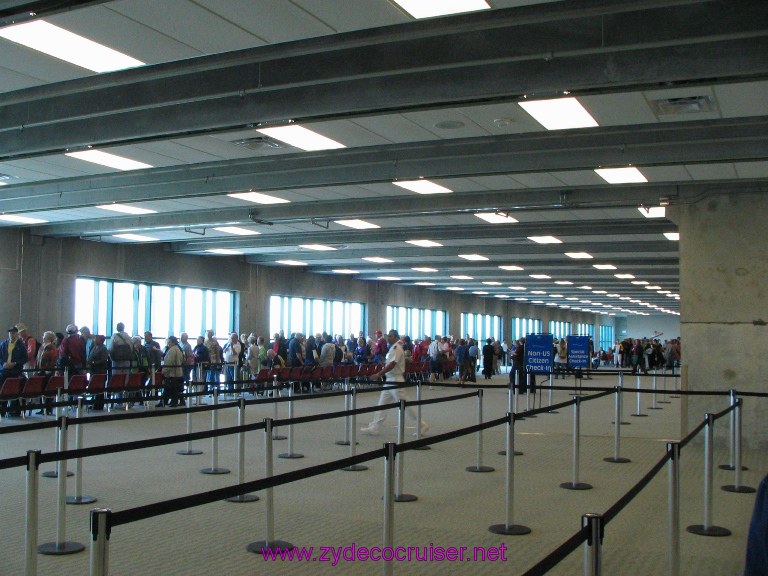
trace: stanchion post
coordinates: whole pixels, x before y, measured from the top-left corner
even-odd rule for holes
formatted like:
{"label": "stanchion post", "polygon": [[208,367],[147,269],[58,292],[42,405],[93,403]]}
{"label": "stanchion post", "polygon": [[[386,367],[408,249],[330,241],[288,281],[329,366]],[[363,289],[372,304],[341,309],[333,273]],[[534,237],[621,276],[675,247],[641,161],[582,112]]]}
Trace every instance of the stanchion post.
{"label": "stanchion post", "polygon": [[398,448],[396,457],[396,485],[395,502],[411,502],[417,500],[417,496],[403,492],[405,453],[399,449],[399,446],[404,443],[406,401],[401,399],[399,403],[398,416],[398,431],[397,440]]}
{"label": "stanchion post", "polygon": [[[238,484],[243,484],[245,481],[245,432],[241,430],[238,434]],[[242,503],[253,502],[260,500],[259,496],[252,494],[241,494],[225,499],[229,502]],[[238,404],[238,427],[243,427],[245,424],[245,399],[241,394]]]}
{"label": "stanchion post", "polygon": [[[199,455],[203,453],[203,451],[198,449],[192,449],[190,440],[187,440],[186,445],[186,449],[177,451],[176,454],[181,455]],[[188,411],[186,414],[186,434],[188,437],[191,433],[192,424],[191,426],[192,411]],[[189,402],[190,408],[192,403]]]}
{"label": "stanchion post", "polygon": [[[356,400],[357,392],[356,388],[352,387],[350,397],[351,410],[352,414],[350,415],[351,421],[350,450],[350,457],[354,457],[356,454],[356,448],[357,440],[356,442],[357,425],[355,412],[357,408]],[[354,464],[341,469],[345,471],[363,471],[368,469],[367,466],[360,464]]]}
{"label": "stanchion post", "polygon": [[[419,380],[417,380],[416,385],[416,399],[417,403],[416,412],[416,439],[419,440],[421,439],[422,416],[422,406],[420,402],[422,398],[422,382]],[[431,450],[431,446],[427,446],[416,447],[414,450],[419,450],[423,451],[427,450]]]}
{"label": "stanchion post", "polygon": [[676,442],[667,443],[667,450],[670,455],[668,467],[668,495],[669,533],[669,576],[680,576],[680,461],[680,444]]}
{"label": "stanchion post", "polygon": [[631,461],[630,459],[620,456],[620,439],[621,417],[621,404],[622,389],[620,385],[615,388],[614,407],[614,456],[604,458],[604,461],[612,463],[627,463]]}
{"label": "stanchion post", "polygon": [[739,493],[755,493],[755,488],[741,485],[741,471],[745,468],[741,465],[742,439],[742,419],[741,414],[743,399],[737,398],[733,409],[734,421],[734,469],[733,467],[735,477],[733,485],[726,485],[721,487],[725,491]]}
{"label": "stanchion post", "polygon": [[[340,445],[349,445],[350,441],[350,427],[351,417],[348,415],[344,417],[345,429],[344,440],[340,440],[335,442],[335,444]],[[344,411],[350,411],[349,378],[345,378],[343,386],[344,396],[343,395],[344,403]]]}
{"label": "stanchion post", "polygon": [[[97,498],[90,496],[84,496],[82,492],[83,484],[83,460],[81,456],[76,459],[76,492],[75,496],[69,496],[65,499],[67,504],[77,505],[88,504],[96,502]],[[83,446],[83,438],[84,428],[79,420],[82,418],[82,396],[78,400],[76,412],[77,423],[75,429],[76,444],[75,449],[80,450]]]}
{"label": "stanchion post", "polygon": [[111,519],[112,511],[109,509],[96,509],[91,510],[90,517],[91,540],[90,555],[90,576],[108,576],[109,556],[109,541],[111,534]]}
{"label": "stanchion post", "polygon": [[652,399],[652,403],[649,409],[652,410],[661,410],[662,408],[657,405],[657,369],[658,368],[654,367],[653,372],[652,389],[653,387]]}
{"label": "stanchion post", "polygon": [[647,414],[642,413],[641,404],[641,380],[639,372],[636,376],[636,386],[637,390],[636,395],[636,413],[631,414],[631,416],[636,417],[647,417]]}
{"label": "stanchion post", "polygon": [[[512,401],[513,389],[516,396],[519,383],[519,376],[520,372],[516,370],[514,379],[513,384],[510,385],[508,399],[507,413],[514,414],[516,407],[517,403]],[[505,450],[498,451],[498,455],[506,456],[507,452],[505,448]],[[514,454],[514,456],[519,456],[523,455],[523,452],[517,451]],[[550,373],[550,384],[552,382]]]}
{"label": "stanchion post", "polygon": [[[303,454],[294,452],[294,447],[293,424],[289,422],[288,427],[288,452],[279,454],[278,457],[282,459],[295,459],[304,458]],[[291,385],[288,389],[289,402],[288,400],[288,418],[290,422],[294,418],[293,399],[293,388]]]}
{"label": "stanchion post", "polygon": [[662,399],[657,402],[660,404],[671,404],[671,402],[666,399],[667,391],[667,372],[666,361],[662,373]]}
{"label": "stanchion post", "polygon": [[591,484],[579,482],[580,443],[580,410],[581,396],[575,396],[573,403],[573,481],[560,484],[560,487],[571,490],[586,490],[594,488]]}
{"label": "stanchion post", "polygon": [[[279,415],[278,408],[279,402],[275,401],[275,400],[282,395],[280,389],[277,384],[277,376],[274,376],[273,383],[273,389],[272,393],[273,401],[273,420],[276,421],[279,419]],[[273,440],[282,440],[287,439],[287,436],[278,434],[276,425],[273,429]]]}
{"label": "stanchion post", "polygon": [[[548,406],[552,406],[552,402],[553,388],[552,390],[553,382],[553,375],[551,371],[550,370],[548,379],[549,381],[548,402]],[[552,414],[556,414],[559,412],[557,411],[551,410],[545,413]]]}
{"label": "stanchion post", "polygon": [[508,412],[506,416],[507,420],[506,438],[505,481],[505,523],[493,525],[489,527],[489,531],[496,534],[511,535],[524,535],[530,533],[532,529],[523,525],[514,524],[514,460],[515,454],[514,445],[515,441],[514,430],[515,415]]}
{"label": "stanchion post", "polygon": [[601,552],[604,529],[604,520],[601,514],[593,513],[587,513],[582,516],[582,528],[588,528],[589,534],[584,550],[584,576],[601,576],[602,572],[601,567]]}
{"label": "stanchion post", "polygon": [[[212,446],[211,465],[209,468],[204,468],[200,470],[201,473],[211,475],[219,475],[231,473],[229,469],[218,466],[218,436],[212,436],[211,441]],[[213,389],[213,407],[211,411],[211,430],[215,432],[218,428],[218,416],[219,394],[219,387],[215,386]]]}
{"label": "stanchion post", "polygon": [[[63,394],[61,388],[56,391],[56,399],[55,401],[57,405],[54,410],[56,420],[59,421],[62,415],[62,407],[59,405],[62,401]],[[58,478],[60,462],[56,461],[55,466],[55,470],[43,472],[41,475],[48,478]],[[55,451],[59,453],[62,449],[60,445],[60,430],[56,428],[54,429],[55,439]],[[67,470],[66,474],[69,476],[73,476],[75,474]]]}
{"label": "stanchion post", "polygon": [[712,491],[713,477],[713,470],[714,416],[713,414],[708,413],[704,415],[706,420],[704,446],[704,523],[701,525],[692,525],[687,527],[687,531],[697,535],[722,537],[731,535],[731,531],[725,528],[712,525],[712,518],[713,495]]}
{"label": "stanchion post", "polygon": [[[481,473],[493,472],[495,468],[483,465],[482,453],[483,451],[483,430],[478,430],[477,435],[477,462],[475,466],[467,466],[465,471]],[[483,389],[478,389],[477,394],[477,425],[483,425]]]}
{"label": "stanchion post", "polygon": [[[735,438],[736,434],[735,409],[732,409],[729,415],[729,463],[719,465],[719,469],[726,470],[735,470]],[[736,404],[737,392],[732,389],[729,392],[729,404],[732,408]],[[742,466],[741,470],[743,471],[749,468]]]}
{"label": "stanchion post", "polygon": [[26,493],[25,520],[25,576],[37,576],[37,552],[39,509],[39,461],[41,454],[41,450],[32,450],[27,452]]}
{"label": "stanchion post", "polygon": [[[67,461],[61,459],[59,467],[59,474],[57,478],[57,516],[56,541],[42,544],[38,548],[38,552],[45,555],[64,555],[71,554],[83,551],[86,547],[82,544],[77,542],[66,542],[66,495]],[[66,415],[62,415],[59,421],[59,434],[60,438],[59,445],[62,452],[67,450],[67,419]]]}
{"label": "stanchion post", "polygon": [[[395,465],[397,454],[396,449],[396,445],[388,442],[384,444],[385,454],[384,479],[384,495],[383,499],[384,507],[383,530],[383,548],[392,548],[394,541],[394,502],[396,501],[395,486]],[[393,564],[391,560],[382,562],[382,573],[385,576],[392,576],[393,572]]]}
{"label": "stanchion post", "polygon": [[[247,551],[263,555],[265,550],[279,551],[280,550],[290,550],[295,547],[292,543],[274,539],[274,500],[273,487],[268,487],[265,491],[265,539],[251,543],[246,547]],[[264,458],[265,466],[265,478],[273,477],[273,423],[271,418],[265,418],[265,454]]]}

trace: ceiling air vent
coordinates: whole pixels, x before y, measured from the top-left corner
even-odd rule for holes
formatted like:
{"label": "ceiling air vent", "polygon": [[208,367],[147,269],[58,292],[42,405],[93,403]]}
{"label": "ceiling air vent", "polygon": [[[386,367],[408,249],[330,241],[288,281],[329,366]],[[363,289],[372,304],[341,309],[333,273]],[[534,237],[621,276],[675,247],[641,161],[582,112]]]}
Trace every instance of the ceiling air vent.
{"label": "ceiling air vent", "polygon": [[256,137],[232,141],[233,144],[253,150],[285,148],[289,146],[283,143],[265,136]]}
{"label": "ceiling air vent", "polygon": [[651,101],[651,105],[655,112],[658,116],[684,114],[694,114],[715,111],[715,105],[710,96],[692,96],[686,97],[663,99]]}

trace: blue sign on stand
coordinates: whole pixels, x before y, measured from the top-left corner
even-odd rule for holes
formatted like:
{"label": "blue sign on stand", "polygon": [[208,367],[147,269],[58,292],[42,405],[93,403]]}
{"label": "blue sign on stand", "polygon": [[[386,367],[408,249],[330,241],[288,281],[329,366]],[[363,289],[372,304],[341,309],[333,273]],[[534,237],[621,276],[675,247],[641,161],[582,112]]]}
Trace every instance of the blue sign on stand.
{"label": "blue sign on stand", "polygon": [[525,364],[526,370],[529,374],[544,373],[551,374],[553,358],[553,339],[552,334],[527,334],[525,341]]}
{"label": "blue sign on stand", "polygon": [[569,336],[566,338],[567,344],[568,364],[570,368],[588,368],[590,363],[589,342],[589,336]]}

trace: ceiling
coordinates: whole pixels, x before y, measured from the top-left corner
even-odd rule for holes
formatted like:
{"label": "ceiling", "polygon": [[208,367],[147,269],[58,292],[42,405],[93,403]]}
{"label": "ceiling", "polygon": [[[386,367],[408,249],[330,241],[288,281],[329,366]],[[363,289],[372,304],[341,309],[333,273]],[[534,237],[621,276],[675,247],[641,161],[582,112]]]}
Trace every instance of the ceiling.
{"label": "ceiling", "polygon": [[[141,67],[98,74],[0,37],[0,203],[0,213],[45,220],[30,226],[33,234],[119,243],[136,242],[113,236],[122,233],[140,234],[179,252],[278,266],[277,260],[297,260],[320,274],[343,270],[359,278],[446,289],[619,315],[679,312],[679,243],[664,236],[678,230],[667,217],[645,218],[639,209],[701,201],[711,194],[768,190],[768,4],[762,0],[573,0],[559,1],[489,0],[490,10],[417,20],[390,0],[181,0],[58,1],[0,0],[0,26],[41,19],[145,62]],[[548,131],[519,102],[575,97],[598,126]],[[307,152],[256,130],[295,123],[342,144],[343,148]],[[151,166],[119,171],[64,154],[95,148]],[[594,169],[636,166],[648,182],[609,185]],[[451,191],[427,196],[392,184],[423,178]],[[259,205],[227,194],[255,191],[289,202]],[[154,212],[138,215],[119,214],[95,206],[117,203]],[[379,228],[356,231],[336,221],[361,218]],[[497,213],[517,219],[493,225],[474,214]],[[557,237],[561,244],[536,244],[529,236]],[[406,242],[426,238],[442,246],[420,247]],[[252,232],[247,236],[214,229],[233,226]],[[362,259],[371,255],[393,260],[383,264]],[[319,251],[303,247],[313,243],[334,249]],[[582,252],[592,259],[575,259],[565,254]],[[209,250],[237,251],[237,256],[217,254]],[[480,254],[485,260],[462,259],[467,254]]]}

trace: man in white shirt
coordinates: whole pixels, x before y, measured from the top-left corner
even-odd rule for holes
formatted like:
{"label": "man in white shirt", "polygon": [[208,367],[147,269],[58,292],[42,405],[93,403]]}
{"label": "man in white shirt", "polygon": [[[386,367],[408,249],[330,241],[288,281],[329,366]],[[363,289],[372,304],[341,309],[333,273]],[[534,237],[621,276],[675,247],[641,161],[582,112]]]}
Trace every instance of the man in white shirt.
{"label": "man in white shirt", "polygon": [[[404,377],[406,365],[405,356],[402,345],[399,341],[399,333],[393,329],[388,332],[387,338],[390,346],[386,356],[383,369],[372,376],[372,379],[382,379],[384,374],[389,374],[388,382],[395,384],[405,383]],[[389,397],[394,402],[398,402],[402,399],[409,401],[402,387],[382,390],[379,400],[378,405],[386,404]],[[369,425],[360,431],[369,435],[378,435],[379,427],[386,417],[386,411],[376,411]],[[422,435],[428,431],[429,426],[423,419],[420,423],[420,430]],[[406,410],[413,419],[417,419],[415,411],[409,406]]]}

